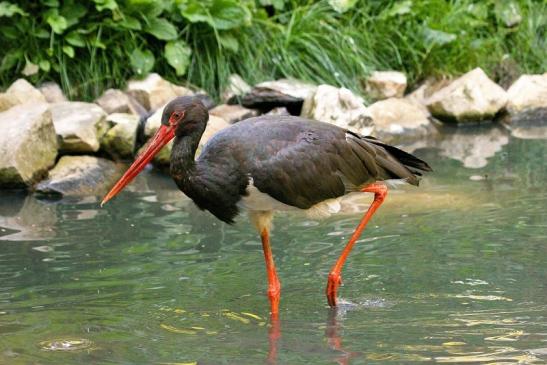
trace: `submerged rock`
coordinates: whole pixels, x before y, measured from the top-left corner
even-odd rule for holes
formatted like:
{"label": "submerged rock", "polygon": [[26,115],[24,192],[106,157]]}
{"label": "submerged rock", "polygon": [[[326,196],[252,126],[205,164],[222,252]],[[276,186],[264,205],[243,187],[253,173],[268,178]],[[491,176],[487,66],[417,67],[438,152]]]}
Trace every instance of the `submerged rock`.
{"label": "submerged rock", "polygon": [[232,74],[229,78],[228,85],[221,95],[221,100],[226,103],[230,101],[235,102],[237,97],[242,95],[251,91],[251,87],[237,74]]}
{"label": "submerged rock", "polygon": [[112,113],[105,119],[109,124],[113,124],[113,127],[108,130],[101,141],[101,147],[110,155],[115,158],[130,158],[134,153],[136,146],[137,133],[139,125],[140,118],[136,115],[125,113]]}
{"label": "submerged rock", "polygon": [[385,100],[379,101],[369,106],[368,110],[371,114],[374,121],[374,130],[373,134],[383,141],[390,143],[396,143],[402,140],[416,139],[438,132],[429,119],[429,113],[419,106],[405,99],[399,98],[390,98]]}
{"label": "submerged rock", "polygon": [[508,100],[506,108],[510,118],[507,120],[511,123],[516,123],[520,121],[528,121],[537,120],[538,122],[547,119],[547,72],[542,75],[523,75],[507,90]]}
{"label": "submerged rock", "polygon": [[403,97],[407,84],[407,79],[404,73],[393,71],[377,71],[372,73],[365,83],[365,91],[372,99],[381,100],[394,97],[399,98]]}
{"label": "submerged rock", "polygon": [[32,184],[46,173],[49,168],[54,164],[57,153],[57,140],[48,105],[44,103],[31,102],[13,107],[7,111],[0,113],[0,124],[2,128],[0,135],[0,187],[12,187]]}
{"label": "submerged rock", "polygon": [[240,105],[234,105],[222,104],[215,107],[209,111],[210,115],[214,115],[222,118],[228,122],[228,123],[233,124],[245,119],[259,115],[256,110],[246,108]]}
{"label": "submerged rock", "polygon": [[46,194],[53,194],[67,196],[101,195],[107,193],[109,189],[122,174],[123,172],[122,166],[105,159],[92,156],[63,156],[49,173],[47,178],[36,186],[36,191]]}
{"label": "submerged rock", "polygon": [[38,90],[42,93],[48,103],[53,103],[67,101],[67,99],[62,90],[58,84],[54,82],[46,82],[39,86]]}
{"label": "submerged rock", "polygon": [[106,115],[102,109],[97,105],[92,103],[78,102],[60,102],[51,104],[51,110],[53,122],[57,134],[60,140],[60,145],[59,147],[62,152],[74,153],[80,153],[95,152],[99,150],[100,144],[100,140],[106,131],[108,126],[105,120]]}
{"label": "submerged rock", "polygon": [[257,109],[263,112],[267,112],[272,109],[278,107],[285,107],[293,115],[299,115],[305,99],[311,97],[317,88],[316,86],[299,80],[291,79],[282,79],[274,81],[269,81],[260,83],[253,87],[251,91],[242,96],[240,99],[241,104],[245,107],[253,109]]}
{"label": "submerged rock", "polygon": [[55,207],[48,203],[38,199],[33,195],[25,193],[16,193],[9,191],[0,191],[0,195],[2,199],[3,203],[0,207],[0,226],[2,229],[0,232],[0,239],[3,241],[25,241],[38,240],[42,241],[56,236],[55,228],[58,219]]}
{"label": "submerged rock", "polygon": [[484,120],[490,120],[507,104],[507,93],[498,85],[488,78],[482,69],[476,68],[450,83],[447,86],[436,92],[427,100],[427,106],[432,115],[444,121],[463,123],[468,122],[476,122]]}
{"label": "submerged rock", "polygon": [[127,88],[129,94],[137,99],[143,106],[149,110],[157,110],[176,97],[179,96],[194,95],[193,91],[189,89],[172,83],[164,79],[159,75],[155,73],[151,73],[144,80],[135,80],[129,81]]}
{"label": "submerged rock", "polygon": [[330,123],[339,126],[343,128],[347,128],[356,132],[367,135],[372,131],[373,125],[372,116],[370,112],[365,106],[362,98],[354,94],[349,90],[345,88],[338,88],[328,85],[321,85],[317,87],[316,92],[307,98],[303,106],[301,115],[308,118]]}
{"label": "submerged rock", "polygon": [[27,81],[24,79],[18,79],[7,89],[5,93],[0,93],[0,112],[7,110],[14,106],[21,104],[32,102],[35,103],[42,103],[46,102],[46,99],[42,93]]}

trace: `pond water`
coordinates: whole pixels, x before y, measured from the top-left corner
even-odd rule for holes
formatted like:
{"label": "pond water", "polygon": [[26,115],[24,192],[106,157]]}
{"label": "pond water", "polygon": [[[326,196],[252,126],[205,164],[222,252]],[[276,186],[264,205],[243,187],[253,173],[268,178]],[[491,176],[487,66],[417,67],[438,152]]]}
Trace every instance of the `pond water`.
{"label": "pond water", "polygon": [[267,362],[281,364],[369,364],[398,363],[543,364],[547,361],[547,140],[519,140],[494,127],[445,133],[444,138],[411,147],[435,169],[420,185],[391,192],[350,256],[343,273],[344,285],[339,289],[343,303],[337,311],[328,309],[324,292],[327,274],[360,217],[359,213],[371,199],[363,196],[345,201],[345,213],[320,221],[289,214],[277,214],[272,240],[282,288],[279,322],[270,322],[264,263],[259,238],[245,218],[231,227],[200,211],[176,189],[167,176],[149,170],[127,191],[101,209],[95,197],[49,200],[22,192],[3,192],[0,198],[0,364],[259,364]]}

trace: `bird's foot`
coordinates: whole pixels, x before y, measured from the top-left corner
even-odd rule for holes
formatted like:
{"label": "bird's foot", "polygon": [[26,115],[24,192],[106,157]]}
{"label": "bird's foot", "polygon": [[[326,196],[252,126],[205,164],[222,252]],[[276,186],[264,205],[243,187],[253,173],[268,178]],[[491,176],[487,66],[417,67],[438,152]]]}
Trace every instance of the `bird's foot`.
{"label": "bird's foot", "polygon": [[329,306],[334,307],[336,306],[337,300],[337,292],[338,288],[342,282],[342,281],[340,273],[336,272],[331,272],[328,277],[328,281],[326,289],[326,294]]}
{"label": "bird's foot", "polygon": [[274,280],[273,282],[269,284],[268,288],[267,295],[270,301],[271,307],[271,314],[277,316],[279,312],[280,292],[281,288],[279,280]]}

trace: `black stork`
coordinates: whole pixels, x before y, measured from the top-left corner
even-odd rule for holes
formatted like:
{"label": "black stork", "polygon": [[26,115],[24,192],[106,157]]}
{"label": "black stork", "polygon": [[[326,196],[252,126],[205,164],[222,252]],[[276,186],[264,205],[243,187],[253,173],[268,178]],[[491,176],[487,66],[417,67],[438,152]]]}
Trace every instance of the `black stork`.
{"label": "black stork", "polygon": [[142,152],[102,201],[101,206],[122,190],[170,140],[174,139],[170,161],[170,172],[177,185],[199,208],[207,210],[223,222],[232,223],[241,210],[245,209],[260,234],[267,269],[268,289],[272,315],[277,315],[280,296],[280,286],[273,259],[269,236],[273,212],[277,210],[297,210],[309,212],[320,212],[335,199],[351,192],[366,192],[374,194],[374,199],[328,275],[326,294],[330,307],[336,306],[338,288],[341,283],[341,270],[352,248],[370,219],[386,197],[387,187],[381,182],[392,179],[398,179],[417,186],[422,172],[432,171],[428,164],[414,156],[371,137],[361,135],[334,125],[293,116],[261,116],[247,119],[218,132],[209,140],[196,161],[195,154],[208,120],[208,111],[198,98],[186,96],[173,99],[164,109],[160,127]]}

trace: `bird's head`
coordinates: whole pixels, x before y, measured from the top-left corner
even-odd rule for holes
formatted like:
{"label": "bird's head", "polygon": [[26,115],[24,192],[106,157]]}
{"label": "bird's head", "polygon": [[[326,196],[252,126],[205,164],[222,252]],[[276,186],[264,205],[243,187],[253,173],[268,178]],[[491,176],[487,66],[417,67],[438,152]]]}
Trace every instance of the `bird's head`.
{"label": "bird's head", "polygon": [[109,200],[117,194],[136,177],[160,150],[176,136],[181,137],[185,135],[194,134],[199,138],[205,129],[208,118],[208,111],[198,97],[186,96],[175,98],[165,106],[162,114],[161,125],[157,131],[144,148],[142,152],[136,157],[134,162],[103,199],[101,205],[105,204]]}

